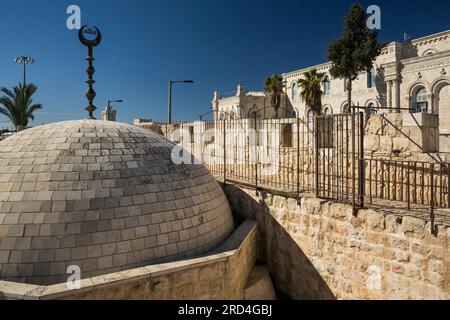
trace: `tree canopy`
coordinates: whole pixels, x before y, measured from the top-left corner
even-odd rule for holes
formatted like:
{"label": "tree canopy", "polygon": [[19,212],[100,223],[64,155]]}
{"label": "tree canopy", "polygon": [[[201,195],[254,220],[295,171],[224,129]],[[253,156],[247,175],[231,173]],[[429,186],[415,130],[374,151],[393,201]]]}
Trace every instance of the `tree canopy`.
{"label": "tree canopy", "polygon": [[28,127],[29,119],[34,120],[34,112],[42,108],[42,104],[34,104],[32,98],[38,88],[33,84],[20,84],[11,90],[3,87],[0,90],[5,95],[0,98],[0,103],[5,107],[0,107],[0,114],[4,115],[10,119],[16,128]]}
{"label": "tree canopy", "polygon": [[328,58],[333,64],[330,70],[331,75],[336,78],[346,78],[351,80],[355,80],[360,72],[367,71],[373,67],[373,63],[377,56],[380,54],[384,44],[378,42],[378,31],[369,29],[367,25],[367,15],[364,9],[360,5],[354,4],[344,20],[344,32],[340,39],[335,39],[329,44],[328,51]]}

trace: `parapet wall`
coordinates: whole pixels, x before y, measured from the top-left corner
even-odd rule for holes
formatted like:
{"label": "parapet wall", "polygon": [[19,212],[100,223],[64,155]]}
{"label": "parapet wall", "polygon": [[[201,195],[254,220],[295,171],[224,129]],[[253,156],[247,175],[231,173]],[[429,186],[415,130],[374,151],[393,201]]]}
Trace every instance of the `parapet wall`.
{"label": "parapet wall", "polygon": [[244,299],[244,290],[249,276],[256,262],[256,240],[257,230],[255,221],[245,221],[224,244],[209,254],[199,258],[145,267],[87,279],[81,280],[81,289],[75,290],[69,289],[65,283],[51,286],[39,286],[0,281],[0,299],[37,300],[51,300],[55,299],[64,300],[124,300],[128,299],[151,300],[240,300]]}
{"label": "parapet wall", "polygon": [[331,203],[318,199],[302,199],[299,206],[296,199],[265,193],[256,194],[254,190],[227,185],[225,190],[234,211],[246,213],[249,219],[251,214],[258,221],[260,252],[262,259],[268,266],[277,287],[294,299],[450,299],[449,276],[449,240],[450,230],[448,226],[438,225],[438,233],[436,237],[432,235],[430,223],[418,218],[403,216],[369,210],[359,210],[355,217],[351,206]]}

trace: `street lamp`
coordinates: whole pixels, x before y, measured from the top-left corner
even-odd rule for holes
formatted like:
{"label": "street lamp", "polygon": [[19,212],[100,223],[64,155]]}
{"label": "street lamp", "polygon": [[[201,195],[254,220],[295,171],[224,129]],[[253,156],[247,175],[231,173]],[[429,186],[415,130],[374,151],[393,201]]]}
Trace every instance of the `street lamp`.
{"label": "street lamp", "polygon": [[172,124],[172,85],[176,83],[181,83],[192,84],[195,82],[191,80],[171,81],[173,80],[169,81],[169,99],[168,106],[168,124]]}
{"label": "street lamp", "polygon": [[121,100],[108,100],[107,105],[109,107],[111,107],[111,105],[109,104],[114,103],[121,103],[125,101]]}
{"label": "street lamp", "polygon": [[23,64],[23,84],[25,87],[26,83],[26,65],[28,64],[32,64],[35,62],[34,58],[25,56],[19,56],[14,59],[14,62],[19,64]]}

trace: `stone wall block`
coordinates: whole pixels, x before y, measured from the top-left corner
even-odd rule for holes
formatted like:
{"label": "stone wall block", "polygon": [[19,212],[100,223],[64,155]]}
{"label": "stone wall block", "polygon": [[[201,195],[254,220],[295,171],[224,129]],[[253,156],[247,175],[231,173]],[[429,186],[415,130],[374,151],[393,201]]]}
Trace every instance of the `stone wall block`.
{"label": "stone wall block", "polygon": [[332,204],[330,208],[330,215],[331,217],[341,221],[346,221],[351,218],[353,214],[353,210],[351,206],[350,205],[340,204]]}
{"label": "stone wall block", "polygon": [[412,217],[404,217],[403,220],[402,224],[400,228],[401,230],[405,235],[414,237],[422,240],[425,235],[425,229],[426,223],[424,220]]}
{"label": "stone wall block", "polygon": [[386,229],[385,216],[384,214],[376,212],[372,210],[371,210],[367,212],[366,219],[367,225],[368,227],[371,231],[380,232]]}

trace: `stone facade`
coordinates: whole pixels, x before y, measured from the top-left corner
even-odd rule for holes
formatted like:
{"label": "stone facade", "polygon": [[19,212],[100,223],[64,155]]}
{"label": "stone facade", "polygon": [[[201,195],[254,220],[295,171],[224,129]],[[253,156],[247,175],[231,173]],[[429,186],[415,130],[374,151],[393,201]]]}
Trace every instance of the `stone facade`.
{"label": "stone facade", "polygon": [[[406,113],[419,113],[423,112],[435,114],[439,116],[438,132],[436,136],[439,152],[450,152],[450,30],[402,43],[396,42],[389,43],[375,61],[373,70],[360,74],[359,78],[353,82],[352,99],[352,104],[374,109],[365,109],[366,114],[399,112]],[[300,97],[300,90],[297,86],[297,82],[304,73],[312,69],[316,69],[327,76],[328,80],[323,89],[324,93],[322,102],[324,114],[337,114],[349,111],[347,107],[347,94],[343,79],[333,79],[330,74],[331,62],[314,66],[283,74],[286,85],[284,99],[282,105],[287,117],[312,117],[312,114]],[[274,113],[270,111],[270,99],[264,92],[255,92],[247,95],[258,97],[255,101],[245,98],[241,84],[235,97],[221,98],[220,93],[216,92],[213,102],[213,108],[216,120],[225,117],[229,114],[236,115],[234,119],[244,119],[249,118],[253,109],[269,110],[266,114],[261,112],[257,115],[264,118],[271,118]]]}
{"label": "stone facade", "polygon": [[439,299],[446,300],[450,299],[449,268],[449,243],[450,229],[449,225],[438,225],[438,236],[432,236],[430,223],[425,219],[396,215],[392,213],[369,210],[359,210],[354,217],[352,206],[311,198],[302,198],[300,206],[295,199],[267,193],[255,194],[254,190],[227,185],[224,189],[235,212],[241,213],[248,218],[253,217],[258,221],[260,252],[261,259],[267,264],[277,287],[294,299]]}
{"label": "stone facade", "polygon": [[[244,86],[240,84],[237,88],[236,94],[228,95],[221,95],[221,92],[216,91],[212,102],[213,108],[213,120],[218,121],[226,119],[230,120],[245,119],[251,119],[255,117],[265,119],[270,119],[275,117],[275,110],[271,104],[271,94],[263,92],[245,92]],[[279,118],[291,117],[292,113],[287,110],[286,107],[287,100],[285,95],[283,95],[279,114]]]}

